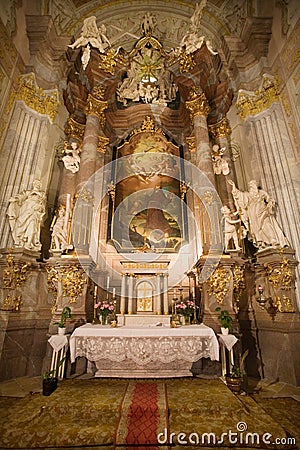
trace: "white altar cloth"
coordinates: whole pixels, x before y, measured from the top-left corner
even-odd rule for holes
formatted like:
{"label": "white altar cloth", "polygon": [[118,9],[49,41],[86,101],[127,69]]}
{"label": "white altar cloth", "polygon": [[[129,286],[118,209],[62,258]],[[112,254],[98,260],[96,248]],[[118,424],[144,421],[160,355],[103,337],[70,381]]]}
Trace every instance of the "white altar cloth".
{"label": "white altar cloth", "polygon": [[76,357],[86,357],[88,361],[94,362],[97,368],[95,376],[140,377],[150,377],[192,376],[190,370],[192,363],[203,357],[213,360],[219,360],[219,346],[217,338],[213,330],[203,324],[187,326],[178,328],[156,327],[143,327],[137,328],[121,327],[113,328],[109,326],[86,324],[75,329],[70,339],[70,350],[71,362],[75,362]]}

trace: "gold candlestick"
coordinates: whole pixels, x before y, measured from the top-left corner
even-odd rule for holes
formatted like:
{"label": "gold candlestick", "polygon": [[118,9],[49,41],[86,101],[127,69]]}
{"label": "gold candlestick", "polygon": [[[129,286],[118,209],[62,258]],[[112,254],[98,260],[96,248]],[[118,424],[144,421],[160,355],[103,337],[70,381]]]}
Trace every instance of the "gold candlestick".
{"label": "gold candlestick", "polygon": [[100,323],[97,313],[97,308],[95,306],[97,302],[97,291],[98,287],[96,284],[94,288],[93,299],[93,309],[94,309],[92,325],[95,325]]}

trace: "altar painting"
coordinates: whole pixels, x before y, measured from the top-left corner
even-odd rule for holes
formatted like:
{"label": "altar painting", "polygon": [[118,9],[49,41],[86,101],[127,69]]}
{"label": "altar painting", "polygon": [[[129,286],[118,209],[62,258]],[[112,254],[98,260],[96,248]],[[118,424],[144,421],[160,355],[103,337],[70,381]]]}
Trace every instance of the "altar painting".
{"label": "altar painting", "polygon": [[133,248],[137,251],[155,250],[166,251],[177,251],[183,239],[182,224],[182,208],[180,198],[180,168],[178,163],[179,149],[173,144],[167,141],[165,137],[152,133],[144,133],[135,137],[129,142],[118,149],[117,162],[117,180],[115,201],[113,239],[124,250]]}

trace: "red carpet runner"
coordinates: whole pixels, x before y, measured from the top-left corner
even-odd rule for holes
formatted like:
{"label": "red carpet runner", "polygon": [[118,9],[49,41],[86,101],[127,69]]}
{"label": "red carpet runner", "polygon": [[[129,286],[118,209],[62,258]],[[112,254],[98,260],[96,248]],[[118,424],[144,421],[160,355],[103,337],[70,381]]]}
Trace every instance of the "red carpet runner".
{"label": "red carpet runner", "polygon": [[164,382],[132,382],[128,385],[121,408],[120,419],[116,434],[115,447],[130,450],[134,448],[141,450],[152,449],[152,450],[166,448],[157,446],[157,434],[164,431],[168,426],[167,413],[166,388]]}

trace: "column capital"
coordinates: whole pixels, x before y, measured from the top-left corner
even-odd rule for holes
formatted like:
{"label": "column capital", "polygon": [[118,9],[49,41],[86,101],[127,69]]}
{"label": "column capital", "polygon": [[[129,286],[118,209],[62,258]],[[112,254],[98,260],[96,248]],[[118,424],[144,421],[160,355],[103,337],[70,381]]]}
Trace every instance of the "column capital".
{"label": "column capital", "polygon": [[207,117],[208,114],[210,110],[210,108],[207,100],[205,94],[200,92],[199,88],[194,87],[190,90],[189,95],[189,100],[186,101],[186,106],[189,111],[191,120],[194,121],[194,120],[197,115],[201,115]]}
{"label": "column capital", "polygon": [[99,87],[94,87],[92,91],[88,96],[87,103],[85,109],[86,116],[87,115],[93,115],[99,118],[100,122],[102,126],[105,124],[105,119],[104,112],[107,108],[108,104],[108,102],[104,100],[104,92],[102,86],[97,86]]}
{"label": "column capital", "polygon": [[82,124],[76,121],[71,117],[70,116],[66,123],[64,131],[68,139],[73,138],[79,141],[80,145],[81,144],[84,136],[85,128],[85,124]]}
{"label": "column capital", "polygon": [[228,119],[225,117],[215,124],[211,125],[208,126],[209,131],[215,139],[222,137],[226,137],[230,136],[231,132],[232,132]]}

